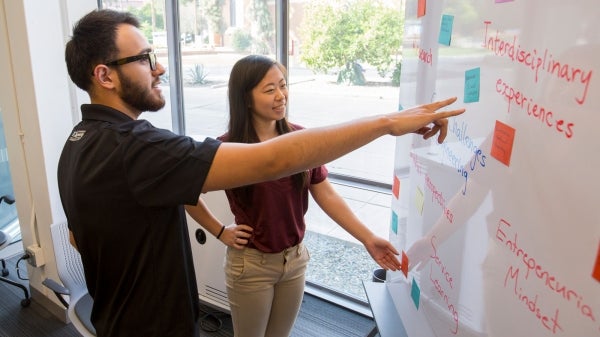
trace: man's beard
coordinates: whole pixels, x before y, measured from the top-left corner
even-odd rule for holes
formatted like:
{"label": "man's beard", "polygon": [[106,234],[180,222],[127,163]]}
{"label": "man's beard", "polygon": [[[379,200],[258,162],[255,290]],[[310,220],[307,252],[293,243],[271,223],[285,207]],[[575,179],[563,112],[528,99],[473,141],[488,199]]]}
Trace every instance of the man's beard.
{"label": "man's beard", "polygon": [[121,79],[121,90],[119,94],[121,99],[126,103],[135,109],[141,112],[148,111],[157,111],[164,107],[165,101],[162,95],[156,98],[154,98],[150,90],[130,80],[130,78],[121,73],[119,75]]}

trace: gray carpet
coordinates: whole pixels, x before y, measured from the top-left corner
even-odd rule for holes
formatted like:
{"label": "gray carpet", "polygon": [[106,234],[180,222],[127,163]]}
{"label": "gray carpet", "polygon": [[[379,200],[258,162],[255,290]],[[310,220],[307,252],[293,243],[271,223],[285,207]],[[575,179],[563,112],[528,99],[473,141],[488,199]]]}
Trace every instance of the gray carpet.
{"label": "gray carpet", "polygon": [[[80,336],[71,325],[66,325],[56,318],[36,302],[32,301],[28,307],[23,308],[20,303],[24,298],[24,294],[21,289],[0,281],[0,337],[36,337],[40,336],[55,337],[78,337]],[[28,287],[27,281],[19,280],[15,266],[17,258],[6,260],[10,279],[22,283]],[[26,268],[24,260],[19,263],[20,268]],[[22,273],[21,271],[22,278],[27,276]]]}
{"label": "gray carpet", "polygon": [[374,321],[370,318],[358,314],[322,300],[305,293],[301,310],[291,335],[291,337],[348,337],[359,336],[366,337],[375,326]]}
{"label": "gray carpet", "polygon": [[[36,302],[32,301],[30,306],[25,308],[21,307],[20,303],[24,296],[23,291],[16,287],[0,282],[0,337],[79,337],[73,326],[62,323]],[[367,336],[375,325],[373,320],[308,294],[305,294],[300,313],[291,336],[296,337],[340,337]],[[223,337],[232,337],[233,333],[230,316],[203,306],[206,314],[201,323],[205,331],[201,331],[200,337],[218,336]],[[7,260],[10,278],[27,285],[26,281],[18,280],[15,268],[17,257]],[[21,261],[19,265],[23,270],[25,261]]]}

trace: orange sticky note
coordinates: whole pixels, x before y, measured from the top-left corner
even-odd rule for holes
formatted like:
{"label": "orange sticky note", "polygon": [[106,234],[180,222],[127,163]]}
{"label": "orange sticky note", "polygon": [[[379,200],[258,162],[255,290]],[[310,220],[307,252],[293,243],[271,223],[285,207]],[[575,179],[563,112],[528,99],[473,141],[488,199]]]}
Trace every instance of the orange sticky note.
{"label": "orange sticky note", "polygon": [[396,175],[394,175],[393,182],[393,186],[392,190],[393,194],[397,200],[399,198],[400,182],[400,181]]}
{"label": "orange sticky note", "polygon": [[600,281],[600,244],[599,244],[597,257],[596,258],[595,266],[592,273],[592,277],[598,281]]}
{"label": "orange sticky note", "polygon": [[510,162],[515,134],[515,129],[506,124],[496,120],[493,139],[492,144],[491,155],[499,161],[503,163],[507,166],[510,166]]}
{"label": "orange sticky note", "polygon": [[426,0],[419,0],[418,2],[417,17],[421,17],[425,15],[426,13]]}
{"label": "orange sticky note", "polygon": [[406,278],[408,274],[408,270],[409,262],[408,257],[404,251],[402,251],[401,265],[401,269]]}

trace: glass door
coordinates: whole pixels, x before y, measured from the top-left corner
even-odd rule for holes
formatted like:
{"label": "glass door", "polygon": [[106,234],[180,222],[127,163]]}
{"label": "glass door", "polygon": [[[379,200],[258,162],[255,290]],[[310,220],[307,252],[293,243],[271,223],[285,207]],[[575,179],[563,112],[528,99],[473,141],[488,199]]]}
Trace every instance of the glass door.
{"label": "glass door", "polygon": [[11,236],[13,242],[19,241],[21,237],[20,229],[17,214],[16,204],[15,202],[13,188],[8,159],[8,153],[5,136],[5,130],[2,115],[2,110],[0,107],[0,198],[2,198],[0,205],[0,229]]}

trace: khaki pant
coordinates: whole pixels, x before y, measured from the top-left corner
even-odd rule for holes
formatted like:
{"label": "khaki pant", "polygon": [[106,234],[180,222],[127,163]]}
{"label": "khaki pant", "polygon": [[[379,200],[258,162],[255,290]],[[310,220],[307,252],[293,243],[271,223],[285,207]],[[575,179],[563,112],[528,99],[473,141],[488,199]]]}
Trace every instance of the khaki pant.
{"label": "khaki pant", "polygon": [[272,254],[263,253],[255,249],[247,248],[240,250],[228,248],[227,252],[225,269],[227,289],[235,337],[282,337],[289,336],[301,305],[303,296],[305,280],[305,272],[310,257],[306,247],[302,243],[281,252]]}

